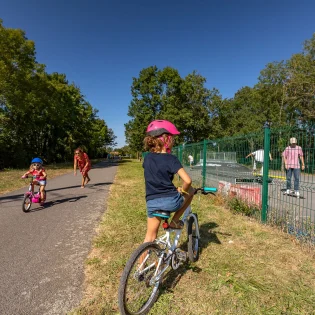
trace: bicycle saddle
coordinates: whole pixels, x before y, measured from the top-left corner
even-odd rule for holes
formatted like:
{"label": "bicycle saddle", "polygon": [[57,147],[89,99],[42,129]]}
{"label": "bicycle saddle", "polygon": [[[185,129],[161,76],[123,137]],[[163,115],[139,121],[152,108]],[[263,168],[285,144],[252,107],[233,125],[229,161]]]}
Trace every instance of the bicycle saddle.
{"label": "bicycle saddle", "polygon": [[166,219],[170,218],[170,212],[168,211],[160,210],[156,210],[153,214],[154,216],[159,217]]}

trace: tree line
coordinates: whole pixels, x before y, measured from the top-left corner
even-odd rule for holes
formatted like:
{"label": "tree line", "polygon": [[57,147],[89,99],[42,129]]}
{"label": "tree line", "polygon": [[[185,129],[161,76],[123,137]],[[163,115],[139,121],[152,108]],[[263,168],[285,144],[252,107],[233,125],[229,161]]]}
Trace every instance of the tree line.
{"label": "tree line", "polygon": [[116,137],[104,120],[98,117],[98,111],[86,100],[79,87],[73,83],[69,83],[65,74],[45,72],[45,65],[37,62],[36,58],[35,43],[27,38],[24,31],[18,29],[4,28],[2,19],[0,22],[0,167],[18,167],[27,165],[34,156],[41,156],[46,163],[68,161],[73,158],[73,150],[80,145],[87,151],[90,157],[96,157],[103,156],[106,150],[106,145],[114,145]]}
{"label": "tree line", "polygon": [[294,127],[314,132],[315,114],[315,33],[312,38],[305,41],[302,52],[294,54],[289,60],[268,63],[260,73],[257,83],[252,87],[246,86],[239,89],[232,98],[223,98],[218,88],[209,89],[205,87],[206,78],[195,71],[182,78],[177,70],[171,67],[166,67],[162,69],[152,66],[141,70],[138,77],[133,78],[131,89],[132,99],[128,109],[128,114],[131,118],[125,125],[125,134],[127,143],[132,151],[142,151],[146,126],[154,119],[166,119],[172,121],[182,133],[176,143],[191,143],[198,142],[204,139],[213,139],[251,133],[261,130],[265,121],[271,122],[272,128]]}

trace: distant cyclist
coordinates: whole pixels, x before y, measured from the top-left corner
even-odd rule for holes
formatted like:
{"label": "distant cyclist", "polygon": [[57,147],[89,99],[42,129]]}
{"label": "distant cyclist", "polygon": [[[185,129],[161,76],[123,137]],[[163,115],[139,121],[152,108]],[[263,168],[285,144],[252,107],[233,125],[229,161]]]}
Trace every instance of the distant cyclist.
{"label": "distant cyclist", "polygon": [[21,177],[27,177],[28,175],[32,175],[33,179],[32,183],[32,191],[34,194],[34,185],[39,185],[40,187],[41,201],[41,206],[45,205],[44,204],[45,197],[45,189],[47,181],[47,174],[44,168],[43,167],[43,160],[37,157],[31,161],[30,169]]}
{"label": "distant cyclist", "polygon": [[[191,179],[184,169],[177,157],[170,154],[172,148],[174,143],[174,136],[181,134],[172,123],[166,120],[155,120],[150,123],[146,131],[146,136],[144,140],[145,149],[151,152],[146,155],[143,163],[146,192],[147,220],[147,230],[144,242],[150,242],[156,239],[161,219],[152,214],[157,210],[163,210],[175,213],[170,224],[170,228],[181,229],[184,223],[179,219],[193,199],[194,191],[191,187]],[[172,182],[175,174],[178,174],[183,181],[182,187],[176,188]]]}

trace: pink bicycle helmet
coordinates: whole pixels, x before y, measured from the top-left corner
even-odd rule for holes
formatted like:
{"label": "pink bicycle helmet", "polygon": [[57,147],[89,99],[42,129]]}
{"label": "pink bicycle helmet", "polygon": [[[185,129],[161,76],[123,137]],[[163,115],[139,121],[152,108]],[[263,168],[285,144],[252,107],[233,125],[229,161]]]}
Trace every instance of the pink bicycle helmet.
{"label": "pink bicycle helmet", "polygon": [[165,133],[167,134],[174,135],[179,135],[180,133],[174,124],[166,120],[153,120],[148,126],[146,131],[147,135],[154,136],[159,136]]}

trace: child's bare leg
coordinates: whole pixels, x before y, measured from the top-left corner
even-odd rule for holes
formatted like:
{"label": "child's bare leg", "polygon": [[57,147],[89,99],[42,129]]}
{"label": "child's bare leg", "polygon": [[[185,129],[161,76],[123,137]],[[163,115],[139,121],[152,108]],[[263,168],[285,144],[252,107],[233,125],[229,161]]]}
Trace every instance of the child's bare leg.
{"label": "child's bare leg", "polygon": [[[146,235],[144,240],[144,244],[146,242],[152,242],[157,238],[158,230],[160,225],[161,219],[156,217],[152,217],[154,218],[147,218],[147,230]],[[147,254],[147,252],[146,252],[142,254],[139,260],[140,264],[142,263],[145,258]]]}
{"label": "child's bare leg", "polygon": [[44,201],[45,199],[45,186],[41,185],[43,186],[40,186],[40,188],[41,200]]}
{"label": "child's bare leg", "polygon": [[86,180],[85,184],[87,184],[90,180],[90,178],[87,172],[86,174]]}
{"label": "child's bare leg", "polygon": [[158,231],[161,220],[160,218],[154,217],[152,218],[147,218],[147,230],[144,242],[151,242],[155,240],[157,236]]}
{"label": "child's bare leg", "polygon": [[[188,190],[189,195],[184,195],[185,200],[183,206],[177,211],[175,213],[172,219],[173,222],[174,220],[176,224],[177,223],[182,215],[190,204],[193,198],[194,194],[194,188],[190,187],[189,192]],[[172,227],[172,224],[171,225]]]}
{"label": "child's bare leg", "polygon": [[82,176],[81,188],[84,188],[85,182],[86,177],[84,176]]}

